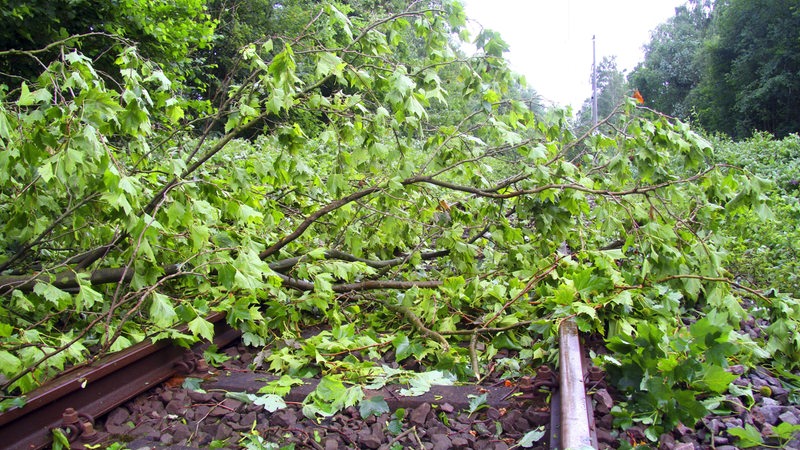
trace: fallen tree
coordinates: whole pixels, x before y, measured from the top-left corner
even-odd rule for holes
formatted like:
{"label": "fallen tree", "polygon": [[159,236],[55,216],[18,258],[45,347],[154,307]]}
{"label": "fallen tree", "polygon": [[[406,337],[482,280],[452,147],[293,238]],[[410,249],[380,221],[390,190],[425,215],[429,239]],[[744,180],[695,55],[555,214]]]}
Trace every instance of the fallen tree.
{"label": "fallen tree", "polygon": [[[523,360],[553,360],[547,348],[561,318],[575,316],[582,331],[602,333],[608,339],[632,334],[640,320],[671,330],[682,330],[681,316],[716,310],[731,324],[744,317],[737,292],[766,301],[766,297],[727,278],[723,236],[716,234],[721,222],[738,214],[765,213],[762,198],[768,185],[729,166],[709,164],[712,147],[686,125],[627,102],[602,122],[616,132],[572,136],[564,110],[537,117],[515,93],[522,84],[502,59],[506,44],[487,29],[476,36],[477,56],[464,57],[456,40],[466,21],[458,4],[420,1],[380,18],[351,17],[324,1],[295,36],[273,35],[243,48],[222,100],[200,108],[156,65],[138,57],[135,47],[116,44],[119,86],[109,82],[68,39],[57,44],[61,51],[36,79],[24,80],[4,94],[0,111],[1,187],[0,325],[3,389],[9,397],[28,391],[69,364],[79,364],[93,354],[117,350],[148,337],[186,342],[212,336],[205,315],[222,310],[250,345],[264,346],[276,340],[296,338],[307,324],[322,323],[334,330],[359,329],[358,338],[342,337],[330,348],[392,348],[399,360],[411,358],[462,377],[481,377],[487,360],[501,348],[518,349]],[[276,353],[273,366],[289,372],[322,370],[332,361],[303,345],[296,353]],[[350,361],[352,378],[372,363]],[[724,362],[708,360],[697,369],[701,374]],[[189,333],[176,329],[187,322]]]}

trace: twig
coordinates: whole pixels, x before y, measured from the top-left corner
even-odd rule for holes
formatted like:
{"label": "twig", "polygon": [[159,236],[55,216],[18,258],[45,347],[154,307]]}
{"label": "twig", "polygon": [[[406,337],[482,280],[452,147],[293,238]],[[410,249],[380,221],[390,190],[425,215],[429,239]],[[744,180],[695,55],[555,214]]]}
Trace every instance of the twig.
{"label": "twig", "polygon": [[442,345],[444,351],[449,351],[450,347],[447,341],[441,334],[426,327],[420,318],[412,311],[408,307],[401,305],[393,305],[383,300],[377,300],[382,303],[386,308],[394,312],[404,315],[411,323],[413,327],[423,335],[432,338]]}
{"label": "twig", "polygon": [[90,32],[87,33],[70,36],[66,38],[52,42],[44,47],[39,49],[29,50],[21,50],[11,49],[3,51],[0,51],[0,57],[5,56],[12,55],[31,56],[39,53],[43,53],[53,48],[61,45],[73,40],[91,36],[101,36],[110,38],[119,42],[131,45],[132,42],[119,36],[110,34],[103,32]]}
{"label": "twig", "polygon": [[388,448],[391,448],[393,444],[397,443],[399,441],[415,431],[415,426],[412,426],[412,427],[404,431],[396,436],[391,440],[390,440],[388,444]]}
{"label": "twig", "polygon": [[470,339],[469,348],[469,352],[472,370],[474,375],[476,379],[480,380],[480,370],[476,347],[477,343],[478,332],[473,332]]}
{"label": "twig", "polygon": [[522,290],[512,299],[505,303],[501,309],[496,312],[493,316],[484,323],[484,326],[487,326],[497,319],[505,310],[520,298],[525,295],[542,279],[556,269],[560,260],[570,255],[566,255],[561,257],[557,257],[554,263],[547,268],[544,272],[534,275]]}
{"label": "twig", "polygon": [[326,357],[333,357],[345,354],[377,347],[383,347],[392,343],[392,341],[388,341],[384,342],[380,342],[373,344],[352,348],[346,349],[338,352],[332,353],[320,353],[321,356]]}

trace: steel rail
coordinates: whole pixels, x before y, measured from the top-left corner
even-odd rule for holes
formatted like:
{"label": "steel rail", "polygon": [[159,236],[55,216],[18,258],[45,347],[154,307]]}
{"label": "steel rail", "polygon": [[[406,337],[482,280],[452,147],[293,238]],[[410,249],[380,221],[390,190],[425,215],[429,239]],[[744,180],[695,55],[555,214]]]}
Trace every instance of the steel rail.
{"label": "steel rail", "polygon": [[590,449],[597,448],[591,433],[589,403],[586,396],[584,380],[583,358],[577,326],[573,318],[568,318],[561,323],[559,329],[559,364],[560,368],[559,387],[560,392],[559,399],[561,414],[560,414],[559,447],[563,449]]}
{"label": "steel rail", "polygon": [[[196,368],[192,350],[181,347],[168,341],[160,341],[154,344],[149,341],[144,341],[125,350],[108,356],[56,379],[26,395],[26,404],[21,408],[14,408],[0,415],[0,446],[7,448],[36,450],[52,444],[52,428],[59,427],[68,415],[77,421],[78,416],[89,420],[108,412],[124,402],[181,372],[191,372]],[[238,338],[240,333],[225,324],[223,312],[207,318],[216,325],[214,343],[221,348]],[[209,344],[198,344],[193,350],[199,350]]]}

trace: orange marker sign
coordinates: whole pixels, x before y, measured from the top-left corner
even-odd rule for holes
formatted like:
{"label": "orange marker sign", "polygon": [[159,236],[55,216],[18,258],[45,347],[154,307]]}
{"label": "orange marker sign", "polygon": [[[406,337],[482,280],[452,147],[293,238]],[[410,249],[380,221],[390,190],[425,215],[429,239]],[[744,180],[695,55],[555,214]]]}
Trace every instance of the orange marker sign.
{"label": "orange marker sign", "polygon": [[638,102],[636,103],[642,104],[644,103],[644,99],[638,89],[636,89],[633,94],[632,97]]}

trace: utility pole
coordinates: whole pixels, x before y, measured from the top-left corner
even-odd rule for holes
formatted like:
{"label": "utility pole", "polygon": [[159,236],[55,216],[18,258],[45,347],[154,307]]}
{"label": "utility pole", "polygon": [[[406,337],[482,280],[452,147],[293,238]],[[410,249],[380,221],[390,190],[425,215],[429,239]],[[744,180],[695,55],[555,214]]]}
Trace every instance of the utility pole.
{"label": "utility pole", "polygon": [[596,128],[598,121],[597,83],[596,55],[595,40],[595,36],[594,34],[592,39],[593,43],[593,53],[592,76],[592,123]]}

